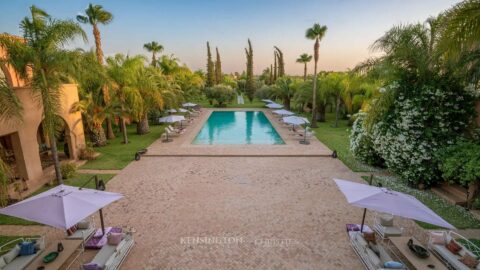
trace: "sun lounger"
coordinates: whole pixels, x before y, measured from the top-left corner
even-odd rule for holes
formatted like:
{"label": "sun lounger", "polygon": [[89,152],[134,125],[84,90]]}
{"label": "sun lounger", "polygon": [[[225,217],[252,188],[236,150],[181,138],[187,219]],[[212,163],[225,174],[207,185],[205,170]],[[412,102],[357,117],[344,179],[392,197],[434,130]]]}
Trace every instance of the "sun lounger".
{"label": "sun lounger", "polygon": [[[428,248],[436,256],[452,269],[459,270],[467,270],[471,269],[460,260],[467,255],[475,259],[478,259],[478,256],[474,254],[480,254],[480,248],[467,239],[457,233],[450,231],[451,232],[441,231],[430,231],[429,234]],[[452,253],[446,246],[452,241],[455,242],[461,248],[457,254]],[[478,270],[480,270],[480,264],[473,269]]]}
{"label": "sun lounger", "polygon": [[116,227],[109,227],[105,228],[105,233],[104,235],[101,228],[97,229],[97,230],[93,235],[85,244],[85,248],[88,249],[101,249],[107,242],[107,237],[108,233],[121,233],[123,229]]}
{"label": "sun lounger", "polygon": [[170,132],[169,135],[178,136],[184,133],[185,131],[184,129],[180,130],[181,129],[176,129],[170,126],[168,126],[165,130],[169,132]]}
{"label": "sun lounger", "polygon": [[[0,269],[5,270],[20,270],[24,269],[38,256],[45,250],[45,237],[40,237],[36,238],[18,238],[8,242],[1,246],[0,247],[0,253],[5,253],[0,259],[5,261],[5,266],[1,267]],[[31,255],[19,255],[20,249],[18,245],[13,247],[11,246],[18,243],[27,242],[32,242],[35,241],[35,246],[36,252]]]}
{"label": "sun lounger", "polygon": [[[375,244],[371,242],[367,242],[360,231],[353,228],[353,225],[355,225],[357,229],[361,226],[357,224],[347,224],[347,231],[349,238],[350,243],[355,252],[362,262],[365,268],[369,270],[384,270],[389,269],[386,264],[393,262],[399,264],[401,264],[400,268],[394,268],[397,269],[407,269],[404,263],[397,259],[391,251],[387,247],[383,245],[378,240]],[[365,225],[363,231],[367,233],[372,233],[372,231],[369,227]]]}
{"label": "sun lounger", "polygon": [[382,239],[383,239],[394,236],[401,236],[403,232],[403,229],[398,227],[394,226],[393,220],[394,216],[389,214],[381,213],[383,214],[378,214],[375,216],[374,223],[374,229],[379,235]]}
{"label": "sun lounger", "polygon": [[99,269],[108,270],[114,270],[119,269],[121,265],[130,251],[134,244],[134,239],[132,233],[128,231],[121,242],[117,245],[105,244],[99,251],[90,263],[83,266],[83,269],[86,269],[86,265],[96,265]]}

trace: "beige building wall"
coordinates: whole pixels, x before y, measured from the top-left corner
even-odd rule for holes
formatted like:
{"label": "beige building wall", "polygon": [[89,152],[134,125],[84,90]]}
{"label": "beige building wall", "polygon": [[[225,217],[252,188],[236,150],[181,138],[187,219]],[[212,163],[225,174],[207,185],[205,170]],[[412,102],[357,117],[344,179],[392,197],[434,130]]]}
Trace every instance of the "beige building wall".
{"label": "beige building wall", "polygon": [[[23,107],[22,121],[0,121],[0,136],[10,135],[16,162],[20,176],[28,180],[40,180],[43,176],[43,172],[39,152],[39,144],[37,138],[37,133],[43,117],[43,109],[37,98],[35,97],[31,88],[23,81],[19,77],[11,67],[4,65],[0,65],[0,76],[5,78],[9,86],[13,88]],[[79,100],[77,85],[73,84],[65,84],[61,86],[61,102],[62,106],[59,114],[66,124],[66,128],[65,137],[69,144],[70,155],[72,159],[77,159],[81,149],[85,147],[85,142],[84,131],[80,112],[74,113],[68,112],[73,104]],[[5,54],[0,47],[0,58],[5,57]]]}

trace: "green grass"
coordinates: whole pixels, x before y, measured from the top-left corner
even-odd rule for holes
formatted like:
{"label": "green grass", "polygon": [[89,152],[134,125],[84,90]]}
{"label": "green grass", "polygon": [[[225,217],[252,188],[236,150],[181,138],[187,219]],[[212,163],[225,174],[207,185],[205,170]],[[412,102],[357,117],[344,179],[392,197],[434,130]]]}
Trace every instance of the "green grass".
{"label": "green grass", "polygon": [[[374,185],[381,183],[383,187],[386,187],[396,191],[408,194],[413,196],[423,203],[448,222],[458,229],[480,229],[480,220],[476,219],[470,212],[465,210],[464,208],[450,203],[441,198],[429,191],[415,189],[407,186],[403,181],[393,176],[374,176]],[[416,222],[422,227],[426,229],[438,229],[438,227],[433,225],[421,222]],[[363,179],[368,180],[367,175]]]}
{"label": "green grass", "polygon": [[[480,240],[478,239],[468,239],[470,242],[479,248],[480,248]],[[480,252],[477,250],[474,251],[474,250],[469,249],[472,253],[478,257],[480,257]],[[466,241],[463,239],[458,239],[458,240],[461,244],[465,245]]]}
{"label": "green grass", "polygon": [[[38,223],[33,222],[14,217],[5,215],[0,215],[0,225],[38,225]],[[76,186],[80,187],[90,179],[94,175],[90,174],[78,174],[77,176],[71,179],[66,180],[65,183],[67,185]],[[45,185],[30,195],[31,196],[41,193],[50,189],[55,186],[51,186]],[[103,179],[106,184],[114,175],[112,174],[103,174],[99,175],[99,179]],[[89,188],[95,188],[95,184],[93,180],[84,187]]]}
{"label": "green grass", "polygon": [[[367,165],[359,161],[354,157],[350,151],[349,146],[349,141],[350,127],[348,124],[348,120],[339,120],[338,127],[334,127],[334,123],[335,115],[330,113],[326,115],[326,122],[317,122],[318,127],[313,129],[318,140],[319,140],[331,150],[336,150],[338,158],[348,167],[355,172],[367,172],[376,171],[377,169]],[[303,114],[304,117],[310,118],[310,115]]]}
{"label": "green grass", "polygon": [[[40,236],[6,236],[0,235],[0,246],[2,246],[7,243],[14,240],[21,238],[37,238]],[[0,255],[2,255],[7,252],[11,249],[17,244],[20,242],[14,242],[6,246],[0,251]]]}
{"label": "green grass", "polygon": [[96,147],[95,151],[102,154],[97,159],[89,161],[80,168],[83,169],[122,169],[128,165],[134,158],[136,151],[147,147],[161,136],[166,125],[150,125],[150,133],[143,135],[136,134],[136,125],[131,125],[127,127],[129,143],[125,144],[122,143],[123,137],[120,133],[116,134],[116,138],[109,141],[108,145],[103,147]]}
{"label": "green grass", "polygon": [[[227,108],[265,108],[265,103],[259,100],[255,99],[251,102],[247,99],[249,98],[244,97],[244,104],[238,104],[235,98],[235,101],[231,103],[227,103],[226,109]],[[194,101],[194,103],[198,103],[201,107],[206,108],[216,108],[214,102],[214,105],[211,105],[208,100],[204,99],[200,100]]]}

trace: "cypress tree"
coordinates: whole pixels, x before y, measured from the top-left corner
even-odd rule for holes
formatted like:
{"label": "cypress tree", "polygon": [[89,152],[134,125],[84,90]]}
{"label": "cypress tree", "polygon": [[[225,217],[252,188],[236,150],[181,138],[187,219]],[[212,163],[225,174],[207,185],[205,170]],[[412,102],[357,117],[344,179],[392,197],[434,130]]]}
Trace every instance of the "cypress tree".
{"label": "cypress tree", "polygon": [[285,69],[283,53],[278,47],[274,46],[277,52],[278,62],[278,77],[281,77],[285,75]]}
{"label": "cypress tree", "polygon": [[207,66],[206,83],[206,87],[210,87],[214,85],[215,83],[214,65],[211,54],[209,42],[207,42]]}
{"label": "cypress tree", "polygon": [[273,75],[273,79],[272,84],[276,82],[277,78],[277,69],[278,71],[277,64],[277,53],[278,52],[274,51],[274,60]]}
{"label": "cypress tree", "polygon": [[222,82],[222,76],[221,63],[219,51],[217,46],[216,48],[216,53],[215,70],[215,78],[216,84],[218,84]]}
{"label": "cypress tree", "polygon": [[273,68],[271,63],[270,68],[269,83],[270,85],[273,84]]}
{"label": "cypress tree", "polygon": [[251,103],[253,101],[255,90],[255,86],[253,74],[253,51],[250,40],[248,38],[248,50],[246,47],[245,49],[247,61],[246,66],[246,76],[247,74],[246,83],[246,93]]}

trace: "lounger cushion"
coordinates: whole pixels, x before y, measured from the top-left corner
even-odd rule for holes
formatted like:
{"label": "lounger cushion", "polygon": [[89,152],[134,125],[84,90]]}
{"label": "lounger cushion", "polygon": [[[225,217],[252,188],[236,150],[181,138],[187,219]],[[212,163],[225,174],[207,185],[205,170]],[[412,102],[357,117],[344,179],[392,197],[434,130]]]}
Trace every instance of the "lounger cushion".
{"label": "lounger cushion", "polygon": [[446,246],[447,249],[452,253],[457,255],[462,248],[462,246],[461,246],[453,240],[451,240]]}
{"label": "lounger cushion", "polygon": [[405,268],[403,264],[399,262],[395,261],[388,261],[384,263],[384,267],[386,268],[393,269],[403,269]]}
{"label": "lounger cushion", "polygon": [[2,270],[13,270],[24,269],[41,253],[39,252],[36,253],[31,255],[19,256],[17,257],[5,266]]}
{"label": "lounger cushion", "polygon": [[23,242],[19,244],[20,248],[20,252],[19,254],[20,256],[31,255],[35,253],[35,243],[31,242]]}
{"label": "lounger cushion", "polygon": [[366,253],[367,255],[369,260],[374,266],[379,267],[381,266],[381,262],[379,257],[376,255],[374,251],[369,248],[366,249]]}
{"label": "lounger cushion", "polygon": [[77,223],[77,228],[80,229],[89,229],[90,227],[90,222],[87,220],[83,220]]}
{"label": "lounger cushion", "polygon": [[83,265],[83,269],[86,270],[102,270],[103,268],[97,264],[95,263],[87,263]]}
{"label": "lounger cushion", "polygon": [[383,226],[388,227],[392,227],[393,225],[393,217],[392,215],[384,214],[380,216],[380,224]]}
{"label": "lounger cushion", "polygon": [[435,244],[444,245],[446,244],[445,234],[442,232],[431,232],[429,233],[430,239],[431,244]]}
{"label": "lounger cushion", "polygon": [[4,259],[7,264],[8,264],[14,260],[20,253],[20,247],[17,245],[16,245],[8,252],[4,255],[3,256]]}
{"label": "lounger cushion", "polygon": [[470,268],[465,265],[461,262],[459,260],[460,257],[453,254],[444,246],[442,245],[433,245],[433,250],[436,252],[451,265],[457,270],[470,270]]}
{"label": "lounger cushion", "polygon": [[467,254],[461,258],[460,261],[467,266],[473,269],[474,268],[479,264],[479,261],[475,258],[471,256],[468,254]]}
{"label": "lounger cushion", "polygon": [[360,246],[365,247],[368,245],[364,238],[363,237],[361,233],[355,233],[355,239],[358,243]]}
{"label": "lounger cushion", "polygon": [[110,257],[111,256],[115,253],[115,250],[116,246],[114,246],[106,244],[106,245],[103,246],[97,254],[92,261],[92,263],[96,263],[97,264],[103,268]]}
{"label": "lounger cushion", "polygon": [[400,228],[396,227],[388,227],[382,226],[378,224],[375,227],[378,232],[385,237],[394,236],[401,236],[402,234],[402,232]]}
{"label": "lounger cushion", "polygon": [[2,269],[7,265],[2,255],[0,258],[0,269]]}
{"label": "lounger cushion", "polygon": [[122,241],[123,237],[123,233],[109,233],[107,237],[108,241],[107,241],[109,245],[117,245]]}

